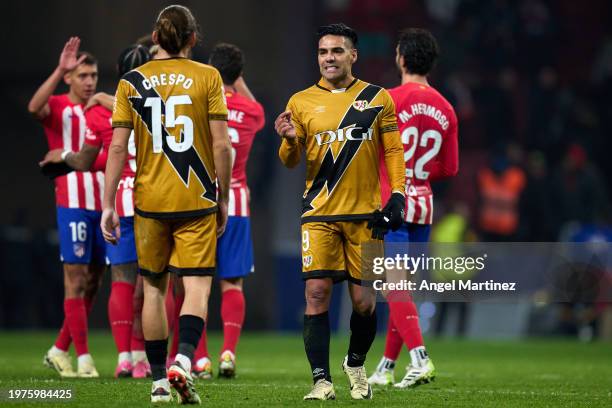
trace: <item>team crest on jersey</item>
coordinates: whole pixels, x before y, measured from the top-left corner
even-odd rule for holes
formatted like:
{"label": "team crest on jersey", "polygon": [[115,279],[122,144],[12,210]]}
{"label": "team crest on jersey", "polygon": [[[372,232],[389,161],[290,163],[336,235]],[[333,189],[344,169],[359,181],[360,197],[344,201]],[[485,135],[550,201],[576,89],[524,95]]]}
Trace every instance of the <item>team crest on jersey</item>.
{"label": "team crest on jersey", "polygon": [[303,265],[304,267],[308,267],[311,266],[313,259],[311,255],[306,255],[308,256],[303,256]]}
{"label": "team crest on jersey", "polygon": [[85,254],[85,245],[82,243],[77,243],[73,244],[73,249],[74,255],[78,257],[79,258],[83,257]]}
{"label": "team crest on jersey", "polygon": [[358,100],[354,101],[352,106],[357,110],[361,112],[362,112],[366,109],[367,109],[369,104],[367,100]]}

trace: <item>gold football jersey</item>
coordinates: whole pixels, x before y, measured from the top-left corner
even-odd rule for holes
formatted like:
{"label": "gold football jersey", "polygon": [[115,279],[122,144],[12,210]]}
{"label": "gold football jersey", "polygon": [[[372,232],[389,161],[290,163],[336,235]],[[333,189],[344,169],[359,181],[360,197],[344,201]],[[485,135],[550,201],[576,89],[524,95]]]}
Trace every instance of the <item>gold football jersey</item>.
{"label": "gold football jersey", "polygon": [[213,67],[183,58],[171,58],[151,61],[123,76],[117,89],[111,126],[133,128],[137,150],[137,169],[134,189],[135,211],[141,216],[159,218],[178,218],[203,215],[216,211],[216,177],[209,120],[228,120],[222,80],[218,71]]}
{"label": "gold football jersey", "polygon": [[392,190],[403,192],[405,181],[403,155],[403,148],[398,131],[394,104],[388,92],[381,87],[355,79],[346,89],[330,90],[322,86],[322,82],[293,95],[288,102],[287,109],[291,111],[298,141],[282,140],[279,155],[284,164],[291,168],[299,162],[303,151],[306,156],[306,186],[302,203],[302,223],[317,221],[361,220],[370,218],[372,212],[381,207],[379,176],[379,161],[382,148],[389,173]]}

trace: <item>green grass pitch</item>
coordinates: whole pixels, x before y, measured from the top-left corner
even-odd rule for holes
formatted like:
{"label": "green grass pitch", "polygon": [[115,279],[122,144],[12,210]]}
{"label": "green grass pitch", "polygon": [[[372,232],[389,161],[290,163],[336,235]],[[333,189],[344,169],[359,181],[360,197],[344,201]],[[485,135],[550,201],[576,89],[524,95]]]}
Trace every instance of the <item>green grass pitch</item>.
{"label": "green grass pitch", "polygon": [[[490,342],[459,340],[431,340],[426,343],[438,371],[436,382],[411,390],[396,390],[392,388],[375,388],[373,401],[351,401],[348,391],[347,381],[340,367],[348,342],[348,337],[333,337],[331,362],[337,400],[326,402],[327,406],[352,405],[356,404],[386,407],[530,407],[612,407],[612,344],[602,343],[585,344],[560,340],[534,340],[519,342]],[[49,332],[5,332],[0,334],[0,389],[5,396],[8,389],[73,389],[74,399],[61,404],[53,402],[16,402],[0,401],[0,406],[132,407],[149,406],[150,380],[115,380],[112,376],[116,361],[116,354],[110,333],[96,331],[90,335],[90,349],[102,378],[98,379],[60,380],[54,372],[42,365],[42,356],[54,339],[54,334]],[[238,353],[238,378],[231,380],[198,381],[197,386],[205,406],[321,406],[318,402],[303,402],[302,397],[310,387],[309,371],[300,335],[260,334],[245,333],[240,341]],[[384,336],[379,335],[367,361],[368,374],[372,371],[382,353]],[[396,372],[396,380],[400,379],[408,357],[404,350]],[[216,351],[220,346],[220,336],[211,334],[209,350]]]}

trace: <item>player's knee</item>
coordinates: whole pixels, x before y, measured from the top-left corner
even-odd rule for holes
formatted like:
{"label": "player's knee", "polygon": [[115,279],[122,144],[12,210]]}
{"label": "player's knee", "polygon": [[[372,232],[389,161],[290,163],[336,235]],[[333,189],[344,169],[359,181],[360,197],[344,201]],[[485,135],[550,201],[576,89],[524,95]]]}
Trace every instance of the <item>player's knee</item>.
{"label": "player's knee", "polygon": [[137,267],[135,263],[130,263],[126,264],[122,264],[116,265],[111,266],[112,282],[126,282],[134,285],[136,281],[137,271]]}
{"label": "player's knee", "polygon": [[324,285],[308,285],[306,292],[306,301],[309,306],[318,308],[327,306],[331,292],[330,288]]}
{"label": "player's knee", "polygon": [[359,299],[353,300],[353,310],[357,313],[363,316],[369,316],[374,312],[375,308],[375,303],[372,299],[368,298],[367,299]]}

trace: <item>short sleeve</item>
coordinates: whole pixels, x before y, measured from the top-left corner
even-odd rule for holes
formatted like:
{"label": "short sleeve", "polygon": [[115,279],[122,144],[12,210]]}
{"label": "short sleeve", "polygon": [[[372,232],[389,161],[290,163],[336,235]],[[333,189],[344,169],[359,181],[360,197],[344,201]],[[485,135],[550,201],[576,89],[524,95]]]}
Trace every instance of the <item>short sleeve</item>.
{"label": "short sleeve", "polygon": [[210,85],[208,95],[208,110],[209,120],[227,120],[228,114],[227,104],[224,91],[222,80],[219,72],[215,69],[211,77]]}
{"label": "short sleeve", "polygon": [[130,86],[128,82],[124,80],[121,80],[116,91],[112,117],[112,128],[121,127],[133,129],[132,107],[128,99],[130,92]]}
{"label": "short sleeve", "polygon": [[49,113],[46,117],[41,120],[42,125],[46,127],[53,128],[57,128],[62,116],[60,110],[60,95],[51,95],[48,100],[47,103],[49,107]]}
{"label": "short sleeve", "polygon": [[301,144],[305,144],[306,138],[306,133],[301,118],[300,111],[295,101],[294,97],[291,97],[287,105],[286,110],[291,111],[291,119],[293,123],[296,130],[296,133],[298,140]]}
{"label": "short sleeve", "polygon": [[382,90],[383,106],[382,114],[380,122],[380,134],[388,132],[398,131],[398,128],[396,114],[395,105],[390,95],[387,90]]}
{"label": "short sleeve", "polygon": [[101,147],[103,143],[102,144],[102,139],[99,134],[99,133],[93,130],[88,126],[89,127],[86,127],[85,135],[85,139],[84,143],[94,146],[99,147]]}

